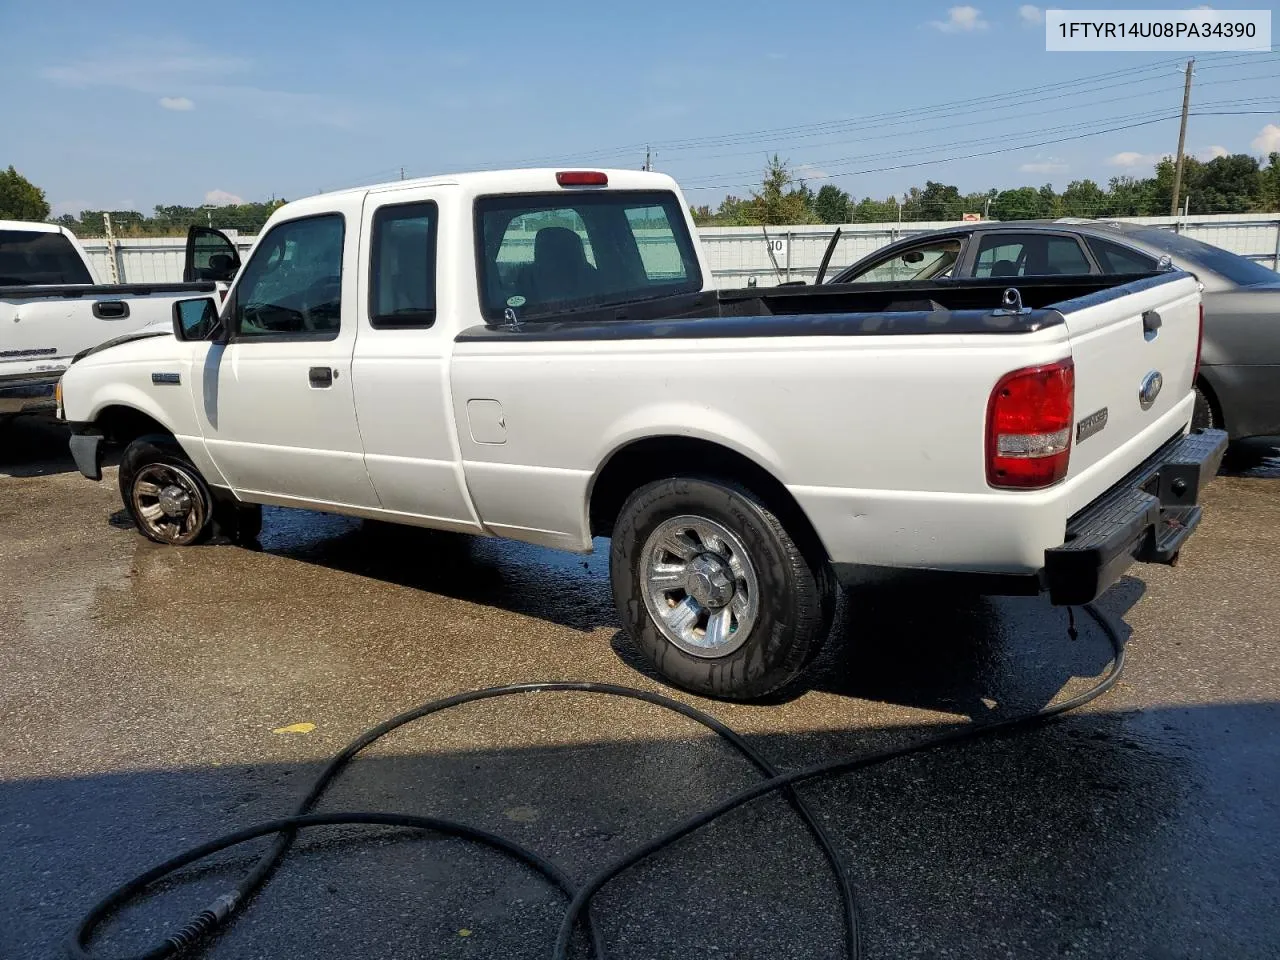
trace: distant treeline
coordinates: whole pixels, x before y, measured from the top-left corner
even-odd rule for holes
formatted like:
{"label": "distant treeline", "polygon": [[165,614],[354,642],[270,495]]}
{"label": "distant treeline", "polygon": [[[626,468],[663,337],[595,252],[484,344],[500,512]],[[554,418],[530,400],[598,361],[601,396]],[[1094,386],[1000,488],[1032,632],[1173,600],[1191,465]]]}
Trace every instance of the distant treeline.
{"label": "distant treeline", "polygon": [[263,202],[201,207],[157,205],[150,216],[131,210],[83,210],[78,217],[63,215],[51,221],[70,229],[77,237],[103,237],[105,232],[103,213],[109,213],[113,234],[119,237],[177,236],[185,234],[189,226],[195,224],[224,229],[234,229],[243,234],[256,234],[276,208],[287,201],[282,199]]}
{"label": "distant treeline", "polygon": [[[766,170],[761,188],[746,198],[727,196],[714,211],[709,205],[692,207],[695,220],[699,225],[741,225],[959,220],[966,214],[981,214],[991,219],[1006,220],[1071,217],[1168,216],[1173,191],[1174,163],[1169,156],[1157,163],[1153,178],[1111,177],[1106,188],[1089,179],[1071,181],[1060,194],[1049,184],[963,194],[957,186],[929,181],[899,197],[857,199],[830,183],[815,192],[775,156]],[[1185,159],[1180,197],[1189,201],[1190,213],[1209,214],[1280,211],[1280,153],[1271,153],[1265,166],[1252,156],[1241,154],[1222,156],[1205,162],[1189,157]]]}

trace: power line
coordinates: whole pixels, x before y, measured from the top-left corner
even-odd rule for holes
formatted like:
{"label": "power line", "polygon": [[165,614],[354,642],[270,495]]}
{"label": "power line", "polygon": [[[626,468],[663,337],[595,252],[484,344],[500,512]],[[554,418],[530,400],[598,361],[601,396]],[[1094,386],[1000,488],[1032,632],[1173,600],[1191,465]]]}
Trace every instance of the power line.
{"label": "power line", "polygon": [[[804,163],[830,168],[845,166],[862,161],[888,159],[906,154],[917,154],[923,151],[1008,142],[1011,137],[1007,132],[964,140],[949,139],[941,143],[915,144],[881,152],[867,153],[836,158],[824,158],[812,160]],[[1017,136],[1038,136],[1091,127],[1101,124],[1159,119],[1168,113],[1168,107],[1158,111],[1148,111],[1102,120],[1087,120],[1030,130],[1019,131]],[[696,177],[685,178],[685,182],[699,188],[706,179],[758,175],[758,170],[753,168],[722,172]],[[1263,97],[1250,100],[1233,99],[1204,103],[1201,108],[1235,106],[1253,103],[1274,103],[1280,99],[1275,97]]]}
{"label": "power line", "polygon": [[[885,112],[857,117],[710,136],[657,142],[666,153],[678,152],[781,138],[794,139],[823,135],[892,122],[915,122],[929,115],[999,109],[1111,89],[1164,79],[1158,75],[1135,79],[1135,74],[1164,70],[1183,61],[1171,58],[1145,65],[1121,69],[1066,81],[1061,81],[1004,93],[986,95],[903,110]],[[605,148],[568,154],[547,155],[520,162],[533,163],[556,161],[569,158],[583,161],[619,155],[633,150],[634,144],[623,148]],[[1215,64],[1216,68],[1236,66],[1274,57],[1270,54],[1233,55],[1225,62]],[[1109,83],[1099,87],[1063,93],[1071,88],[1126,76],[1124,83]],[[1033,98],[1030,94],[1056,92],[1060,96]]]}
{"label": "power line", "polygon": [[[962,155],[952,156],[843,172],[842,176],[852,176],[891,171],[992,156],[1082,139],[1109,133],[1138,128],[1178,118],[1179,114],[1170,114],[1162,117],[1056,138]],[[1270,115],[1274,110],[1252,110],[1248,111],[1192,111],[1190,116]],[[732,189],[752,187],[754,183],[703,184],[697,189]],[[835,174],[813,175],[807,179],[816,180],[833,179]]]}

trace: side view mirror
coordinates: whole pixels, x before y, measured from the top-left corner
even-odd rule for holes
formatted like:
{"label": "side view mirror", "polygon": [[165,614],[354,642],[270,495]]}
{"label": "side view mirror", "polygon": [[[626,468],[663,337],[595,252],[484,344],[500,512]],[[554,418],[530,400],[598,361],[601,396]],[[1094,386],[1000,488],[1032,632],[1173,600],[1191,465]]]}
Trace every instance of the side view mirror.
{"label": "side view mirror", "polygon": [[907,264],[915,264],[923,262],[924,258],[923,252],[916,250],[918,251],[910,251],[903,254],[901,260]]}
{"label": "side view mirror", "polygon": [[173,305],[173,330],[176,339],[180,341],[200,341],[206,339],[218,323],[218,307],[212,298],[205,297],[176,301]]}

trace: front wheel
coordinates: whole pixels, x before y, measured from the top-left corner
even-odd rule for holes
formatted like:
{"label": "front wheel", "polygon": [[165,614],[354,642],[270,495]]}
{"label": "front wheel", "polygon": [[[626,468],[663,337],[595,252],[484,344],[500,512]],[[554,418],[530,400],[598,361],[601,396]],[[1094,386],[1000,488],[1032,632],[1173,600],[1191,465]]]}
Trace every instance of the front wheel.
{"label": "front wheel", "polygon": [[142,437],[131,442],[124,451],[119,470],[119,484],[126,511],[144,536],[158,543],[181,546],[199,543],[209,538],[213,530],[214,500],[205,481],[176,442],[163,437]]}
{"label": "front wheel", "polygon": [[672,478],[641,486],[624,504],[611,537],[611,579],[615,603],[627,633],[656,668],[674,684],[699,694],[730,699],[750,699],[765,696],[795,679],[818,653],[830,630],[833,588],[826,562],[806,554],[776,515],[757,497],[743,488],[711,480]]}

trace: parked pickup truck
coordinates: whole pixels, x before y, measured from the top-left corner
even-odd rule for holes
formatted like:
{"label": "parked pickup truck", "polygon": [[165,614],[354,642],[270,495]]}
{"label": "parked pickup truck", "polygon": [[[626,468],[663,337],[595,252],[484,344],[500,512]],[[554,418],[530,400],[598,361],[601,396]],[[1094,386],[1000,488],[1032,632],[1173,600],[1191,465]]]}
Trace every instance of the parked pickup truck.
{"label": "parked pickup truck", "polygon": [[230,260],[220,237],[215,248],[210,244],[208,228],[193,228],[188,239],[186,271],[195,283],[98,284],[82,246],[68,230],[52,224],[0,220],[0,418],[22,413],[53,412],[56,380],[78,352],[155,323],[170,325],[174,300],[217,289],[223,291],[239,264],[232,244]]}
{"label": "parked pickup truck", "polygon": [[63,375],[61,403],[79,470],[99,480],[103,441],[125,444],[118,478],[125,506],[144,535],[163,544],[196,544],[219,529],[254,537],[263,504],[306,508],[591,552],[594,537],[610,537],[611,585],[624,629],[667,678],[691,691],[731,698],[756,698],[796,679],[828,635],[837,579],[865,568],[920,568],[977,575],[986,592],[1048,594],[1057,605],[1093,600],[1134,560],[1171,564],[1200,519],[1199,492],[1215,473],[1227,439],[1221,431],[1190,431],[1200,328],[1199,283],[1184,271],[1090,277],[877,284],[714,292],[680,189],[669,177],[647,172],[528,170],[464,174],[332,193],[287,204],[271,217],[224,302],[198,297],[175,304],[172,333],[152,331],[87,354]]}

